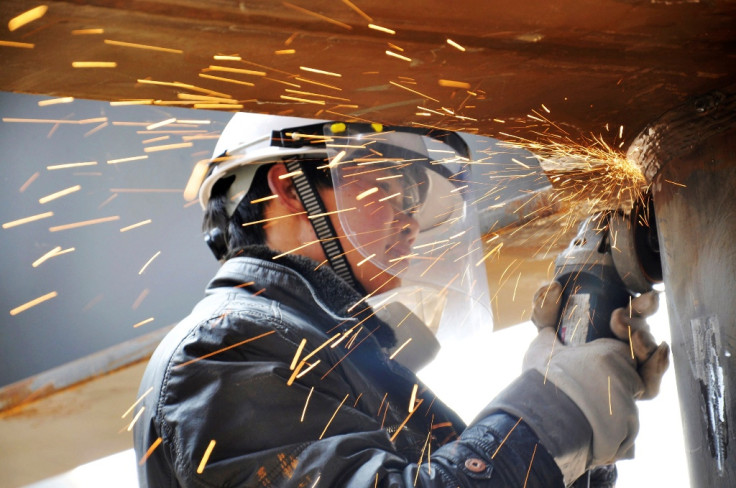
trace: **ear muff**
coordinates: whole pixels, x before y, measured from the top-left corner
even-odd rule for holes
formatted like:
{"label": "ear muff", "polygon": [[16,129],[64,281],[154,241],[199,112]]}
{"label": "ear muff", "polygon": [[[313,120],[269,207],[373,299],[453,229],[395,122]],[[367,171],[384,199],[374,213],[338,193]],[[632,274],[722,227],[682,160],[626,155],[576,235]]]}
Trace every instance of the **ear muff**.
{"label": "ear muff", "polygon": [[228,251],[227,240],[224,232],[219,228],[215,228],[208,231],[204,234],[204,240],[218,261],[221,261],[226,255]]}

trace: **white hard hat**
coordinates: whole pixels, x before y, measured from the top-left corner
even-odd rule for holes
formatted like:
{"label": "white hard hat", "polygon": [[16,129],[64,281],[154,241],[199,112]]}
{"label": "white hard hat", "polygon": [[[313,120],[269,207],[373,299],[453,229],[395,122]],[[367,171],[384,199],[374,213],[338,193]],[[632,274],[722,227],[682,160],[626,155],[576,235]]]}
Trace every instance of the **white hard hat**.
{"label": "white hard hat", "polygon": [[236,176],[227,193],[227,213],[231,216],[250,187],[253,178],[258,167],[264,164],[280,161],[290,156],[310,154],[324,154],[324,150],[304,148],[285,148],[271,145],[272,131],[279,131],[285,128],[302,126],[320,122],[320,120],[295,117],[279,117],[263,114],[235,113],[224,129],[213,151],[212,161],[219,161],[205,178],[199,187],[199,199],[201,207],[205,209],[210,198],[212,189],[216,182],[225,177]]}

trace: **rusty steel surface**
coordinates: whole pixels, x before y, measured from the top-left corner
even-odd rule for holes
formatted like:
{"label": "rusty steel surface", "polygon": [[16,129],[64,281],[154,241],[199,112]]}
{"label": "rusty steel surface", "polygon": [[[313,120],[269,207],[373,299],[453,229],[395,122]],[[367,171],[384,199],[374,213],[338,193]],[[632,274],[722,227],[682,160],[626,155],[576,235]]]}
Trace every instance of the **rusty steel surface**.
{"label": "rusty steel surface", "polygon": [[[0,46],[3,68],[0,77],[0,90],[106,100],[139,99],[182,102],[181,94],[231,98],[243,111],[442,126],[495,135],[505,131],[534,138],[536,128],[526,115],[536,109],[567,130],[598,133],[608,124],[625,128],[622,137],[628,143],[650,121],[687,99],[736,82],[736,1],[665,0],[487,1],[476,0],[457,2],[406,0],[402,2],[295,1],[229,1],[159,0],[139,1],[97,0],[89,1],[45,2],[49,9],[42,18],[0,36],[0,41],[23,43],[24,47]],[[37,2],[6,0],[0,6],[2,23],[35,6]],[[116,62],[116,68],[72,68],[74,61]],[[182,83],[194,87],[148,84],[138,80]],[[242,60],[214,60],[214,55],[238,55]],[[223,70],[211,66],[262,72],[258,75]],[[304,71],[302,66],[329,72]],[[207,77],[229,78],[240,83]]]}
{"label": "rusty steel surface", "polygon": [[736,343],[734,332],[734,277],[736,273],[736,219],[734,202],[736,194],[736,120],[734,116],[735,90],[722,90],[693,99],[675,108],[647,127],[630,147],[629,156],[642,166],[652,185],[672,337],[672,347],[692,486],[732,487],[736,469],[733,459],[736,434],[733,426],[736,415],[734,392],[736,385],[736,367],[732,353]]}

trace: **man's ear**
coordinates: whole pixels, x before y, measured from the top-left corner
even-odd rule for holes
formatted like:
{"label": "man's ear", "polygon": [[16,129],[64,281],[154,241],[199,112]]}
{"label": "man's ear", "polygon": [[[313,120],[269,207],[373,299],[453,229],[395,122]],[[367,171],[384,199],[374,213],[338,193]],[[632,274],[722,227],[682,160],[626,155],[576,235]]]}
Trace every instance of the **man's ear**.
{"label": "man's ear", "polygon": [[269,170],[267,174],[267,179],[269,187],[272,193],[278,197],[279,203],[288,209],[291,213],[303,212],[304,208],[298,196],[291,176],[285,176],[289,173],[283,163],[275,163]]}

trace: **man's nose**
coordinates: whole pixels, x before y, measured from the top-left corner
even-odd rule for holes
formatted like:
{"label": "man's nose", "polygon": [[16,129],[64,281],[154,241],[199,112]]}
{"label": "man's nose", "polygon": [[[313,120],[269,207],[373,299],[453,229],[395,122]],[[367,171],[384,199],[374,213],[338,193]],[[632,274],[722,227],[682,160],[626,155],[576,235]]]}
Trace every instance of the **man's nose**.
{"label": "man's nose", "polygon": [[412,215],[405,212],[401,212],[396,215],[401,235],[410,245],[414,243],[419,232],[420,227],[418,222]]}

